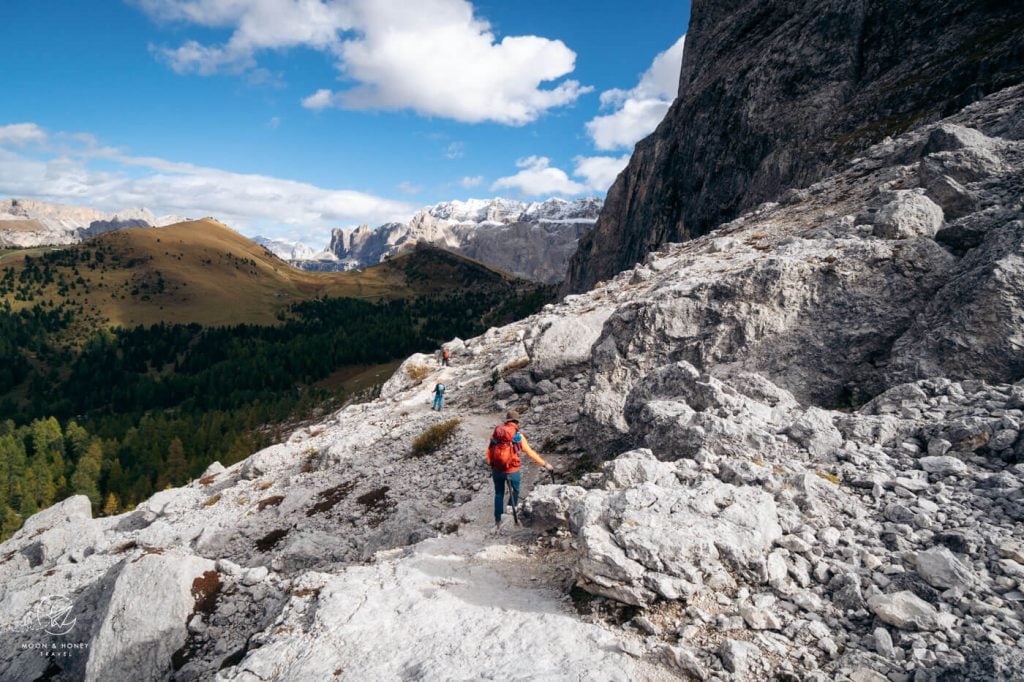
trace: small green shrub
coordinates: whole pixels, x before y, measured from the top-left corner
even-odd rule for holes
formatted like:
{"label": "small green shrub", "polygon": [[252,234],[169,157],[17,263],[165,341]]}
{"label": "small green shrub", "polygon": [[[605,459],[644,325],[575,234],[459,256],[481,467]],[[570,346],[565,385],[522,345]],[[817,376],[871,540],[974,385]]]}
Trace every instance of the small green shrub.
{"label": "small green shrub", "polygon": [[412,444],[412,455],[418,457],[434,453],[450,441],[463,420],[456,418],[432,426],[415,438]]}

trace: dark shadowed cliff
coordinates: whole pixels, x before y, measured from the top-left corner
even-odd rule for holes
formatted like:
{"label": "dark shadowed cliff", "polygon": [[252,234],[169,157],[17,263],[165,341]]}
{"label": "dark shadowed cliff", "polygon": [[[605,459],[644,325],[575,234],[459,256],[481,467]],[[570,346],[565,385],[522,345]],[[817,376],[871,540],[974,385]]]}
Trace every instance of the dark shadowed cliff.
{"label": "dark shadowed cliff", "polygon": [[679,97],[656,131],[637,145],[632,159],[611,188],[596,228],[580,241],[564,286],[565,293],[581,291],[637,262],[658,245],[701,235],[759,203],[779,197],[787,189],[809,185],[878,140],[952,113],[996,89],[1024,80],[1024,3],[989,0],[908,0],[900,3],[881,0],[694,0],[681,74]]}

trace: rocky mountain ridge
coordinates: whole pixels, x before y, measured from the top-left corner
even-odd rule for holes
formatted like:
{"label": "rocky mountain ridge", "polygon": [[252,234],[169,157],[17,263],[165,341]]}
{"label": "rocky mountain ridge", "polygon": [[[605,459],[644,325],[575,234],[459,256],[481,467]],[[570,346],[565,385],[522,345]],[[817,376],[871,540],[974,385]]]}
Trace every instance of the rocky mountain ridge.
{"label": "rocky mountain ridge", "polygon": [[320,256],[327,257],[326,253],[321,254],[311,247],[303,243],[282,239],[275,239],[258,236],[251,238],[254,242],[265,248],[275,255],[283,260],[290,261],[300,261],[314,259]]}
{"label": "rocky mountain ridge", "polygon": [[[1018,677],[1024,658],[1024,374],[1019,330],[1024,322],[1024,88],[1002,90],[945,119],[872,146],[830,176],[685,243],[668,244],[597,288],[471,340],[449,342],[453,366],[439,369],[427,355],[410,357],[372,402],[348,407],[227,469],[216,465],[186,487],[162,491],[130,513],[93,519],[86,498],[72,498],[31,518],[0,550],[0,619],[11,645],[0,653],[2,674],[19,679],[274,679],[461,678],[499,669],[550,679],[883,680],[1008,680]],[[562,471],[560,482],[541,481],[529,464],[524,470],[530,526],[489,535],[491,489],[482,453],[491,428],[512,405],[521,411],[528,439]],[[411,441],[456,416],[452,437],[427,458],[417,457]],[[73,631],[55,633],[39,610],[58,606],[75,618]],[[40,656],[33,644],[87,643],[66,658]],[[445,415],[427,409],[437,380],[450,387]]]}
{"label": "rocky mountain ridge", "polygon": [[1024,82],[1024,6],[1019,3],[916,0],[901,2],[842,0],[823,6],[807,0],[781,2],[694,0],[682,65],[679,96],[656,131],[637,145],[630,162],[608,192],[602,214],[593,231],[583,237],[569,267],[564,293],[583,291],[639,261],[659,245],[699,236],[767,200],[777,200],[786,189],[806,186],[832,173],[871,144],[924,123],[935,121],[1000,88]]}
{"label": "rocky mountain ridge", "polygon": [[178,216],[157,217],[145,208],[128,209],[112,213],[108,213],[86,207],[64,205],[25,199],[9,198],[0,201],[0,247],[29,247],[74,244],[94,236],[115,230],[136,227],[161,227],[187,220]]}
{"label": "rocky mountain ridge", "polygon": [[555,198],[530,203],[500,198],[445,202],[422,209],[407,223],[388,223],[375,228],[364,225],[354,228],[341,228],[333,230],[330,244],[322,255],[306,259],[292,259],[293,264],[304,269],[317,270],[345,270],[366,267],[421,243],[443,248],[518,276],[547,283],[557,283],[563,279],[568,261],[580,237],[592,228],[603,203],[598,199],[582,199],[571,201]]}

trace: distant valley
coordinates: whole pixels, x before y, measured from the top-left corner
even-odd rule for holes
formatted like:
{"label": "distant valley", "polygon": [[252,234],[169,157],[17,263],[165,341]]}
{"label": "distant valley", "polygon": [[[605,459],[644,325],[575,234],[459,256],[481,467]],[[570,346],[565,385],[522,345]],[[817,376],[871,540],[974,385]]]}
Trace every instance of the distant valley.
{"label": "distant valley", "polygon": [[[159,489],[194,478],[213,460],[233,461],[280,438],[285,425],[324,413],[340,404],[370,397],[402,358],[535,312],[553,297],[553,287],[516,278],[456,254],[426,245],[408,250],[371,267],[352,272],[307,272],[294,268],[266,249],[213,219],[203,219],[160,228],[136,227],[114,230],[72,245],[0,250],[0,469],[26,482],[14,488],[0,475],[0,536],[10,535],[27,515],[73,493],[87,494],[97,511],[129,508]],[[55,443],[53,452],[76,453],[74,465],[37,446],[43,441]]]}

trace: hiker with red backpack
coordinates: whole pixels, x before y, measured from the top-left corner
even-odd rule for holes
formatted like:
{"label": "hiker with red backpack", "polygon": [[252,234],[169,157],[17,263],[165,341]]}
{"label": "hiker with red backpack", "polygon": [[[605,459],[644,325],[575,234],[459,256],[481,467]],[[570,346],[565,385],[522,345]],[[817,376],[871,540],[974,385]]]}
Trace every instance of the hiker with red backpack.
{"label": "hiker with red backpack", "polygon": [[503,498],[506,485],[510,485],[512,492],[512,505],[514,510],[518,504],[521,477],[519,471],[521,463],[519,453],[524,452],[540,466],[551,472],[554,468],[532,449],[519,428],[519,414],[514,410],[509,410],[504,423],[495,427],[486,454],[487,463],[491,466],[495,492],[494,514],[496,530],[500,528],[504,504]]}

